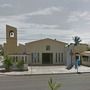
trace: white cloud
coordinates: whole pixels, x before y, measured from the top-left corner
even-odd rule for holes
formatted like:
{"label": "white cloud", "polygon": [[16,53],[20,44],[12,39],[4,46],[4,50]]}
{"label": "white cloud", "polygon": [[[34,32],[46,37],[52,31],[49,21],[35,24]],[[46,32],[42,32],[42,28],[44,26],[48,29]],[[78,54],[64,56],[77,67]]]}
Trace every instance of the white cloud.
{"label": "white cloud", "polygon": [[69,16],[69,19],[68,17],[67,22],[77,22],[79,19],[75,16]]}
{"label": "white cloud", "polygon": [[[67,21],[68,22],[75,22],[79,21],[80,22],[82,20],[86,21],[90,21],[90,12],[88,11],[81,11],[83,12],[79,11],[74,11],[73,13],[72,11]],[[86,22],[85,21],[85,23],[86,23]]]}
{"label": "white cloud", "polygon": [[84,20],[88,20],[89,17],[90,19],[90,12],[88,11],[84,11],[80,12],[74,12],[73,15],[78,16],[76,17],[80,18]]}
{"label": "white cloud", "polygon": [[52,7],[43,9],[33,12],[29,13],[28,15],[32,15],[30,16],[35,15],[50,15],[54,13],[55,12],[61,12],[62,8],[58,7]]}
{"label": "white cloud", "polygon": [[81,16],[84,20],[89,21],[90,21],[90,12],[83,12]]}
{"label": "white cloud", "polygon": [[57,25],[52,25],[40,24],[30,24],[31,29],[32,28],[43,29],[52,29],[59,28],[59,26]]}
{"label": "white cloud", "polygon": [[89,12],[85,11],[83,12],[81,12],[79,16],[81,17],[85,17],[88,16]]}
{"label": "white cloud", "polygon": [[86,2],[90,1],[90,0],[80,0]]}
{"label": "white cloud", "polygon": [[[0,17],[0,21],[2,21],[2,22],[6,20],[4,19],[8,19],[6,21],[10,20],[8,21],[12,20],[19,21],[23,21],[27,19],[29,17],[40,15],[51,15],[56,12],[61,12],[62,10],[62,8],[58,7],[49,7],[51,8],[46,8],[35,11],[27,13],[16,15],[3,17],[3,16]],[[4,4],[0,6],[1,7],[11,7],[13,5],[8,4]]]}
{"label": "white cloud", "polygon": [[10,16],[4,17],[0,17],[0,23],[5,25],[6,24],[10,24],[11,23],[13,25],[23,27],[30,29],[30,28],[37,29],[57,29],[61,27],[57,25],[55,25],[41,24],[33,23],[29,23],[21,22],[22,19],[24,21],[26,16],[24,15],[20,15],[18,16]]}
{"label": "white cloud", "polygon": [[11,8],[12,6],[13,5],[6,3],[8,4],[4,4],[0,5],[1,8],[7,8],[7,7]]}

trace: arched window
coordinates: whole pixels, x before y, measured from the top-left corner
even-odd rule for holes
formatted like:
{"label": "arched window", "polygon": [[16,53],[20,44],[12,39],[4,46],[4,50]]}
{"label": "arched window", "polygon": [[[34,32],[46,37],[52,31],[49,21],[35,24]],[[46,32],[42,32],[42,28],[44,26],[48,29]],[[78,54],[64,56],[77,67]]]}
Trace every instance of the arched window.
{"label": "arched window", "polygon": [[10,37],[14,37],[14,32],[12,31],[10,31],[9,35]]}

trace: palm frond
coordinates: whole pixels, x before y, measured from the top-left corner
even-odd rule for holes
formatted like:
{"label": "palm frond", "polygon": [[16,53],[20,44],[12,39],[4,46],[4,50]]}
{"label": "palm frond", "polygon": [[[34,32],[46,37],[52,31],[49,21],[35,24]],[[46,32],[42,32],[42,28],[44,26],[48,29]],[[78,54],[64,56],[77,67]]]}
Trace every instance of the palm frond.
{"label": "palm frond", "polygon": [[74,38],[73,36],[74,45],[77,46],[82,40],[81,41],[80,37],[76,36]]}

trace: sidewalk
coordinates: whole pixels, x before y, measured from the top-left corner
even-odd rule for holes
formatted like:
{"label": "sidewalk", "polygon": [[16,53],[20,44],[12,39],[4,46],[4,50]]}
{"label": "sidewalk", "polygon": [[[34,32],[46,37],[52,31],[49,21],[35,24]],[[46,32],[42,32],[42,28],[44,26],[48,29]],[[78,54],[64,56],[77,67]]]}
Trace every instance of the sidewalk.
{"label": "sidewalk", "polygon": [[[30,66],[32,67],[28,67],[28,71],[16,72],[15,71],[11,72],[0,73],[0,75],[31,75],[44,74],[66,74],[75,73],[78,71],[73,67],[72,69],[68,70],[67,71],[66,66]],[[90,67],[82,66],[81,65],[78,69],[79,72],[83,73],[90,72]]]}

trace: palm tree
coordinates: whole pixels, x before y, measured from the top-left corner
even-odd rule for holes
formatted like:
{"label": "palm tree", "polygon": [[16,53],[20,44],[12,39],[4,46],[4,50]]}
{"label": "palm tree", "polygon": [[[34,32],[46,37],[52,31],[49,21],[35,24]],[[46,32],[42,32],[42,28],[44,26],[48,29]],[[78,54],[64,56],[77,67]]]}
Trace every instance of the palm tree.
{"label": "palm tree", "polygon": [[[76,36],[74,38],[73,36],[74,46],[74,47],[78,45],[79,45],[82,40],[81,41],[80,37]],[[78,74],[78,68],[77,61],[76,62],[77,72]],[[75,55],[76,57],[76,52]]]}
{"label": "palm tree", "polygon": [[51,77],[50,80],[49,79],[48,84],[51,90],[57,90],[60,86],[61,88],[61,85],[54,82],[53,81]]}
{"label": "palm tree", "polygon": [[77,46],[81,41],[80,37],[76,36],[74,38],[73,36],[74,46]]}

